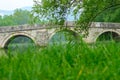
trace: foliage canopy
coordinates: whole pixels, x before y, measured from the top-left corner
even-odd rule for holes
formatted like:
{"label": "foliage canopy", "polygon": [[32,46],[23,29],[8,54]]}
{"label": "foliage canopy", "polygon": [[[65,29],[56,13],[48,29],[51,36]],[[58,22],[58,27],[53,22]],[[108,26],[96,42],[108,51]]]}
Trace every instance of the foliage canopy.
{"label": "foliage canopy", "polygon": [[[80,26],[76,26],[77,30],[81,30],[84,31],[88,30],[88,26],[90,26],[91,22],[96,21],[100,21],[100,18],[97,17],[97,16],[98,16],[103,12],[116,6],[120,6],[120,0],[34,0],[35,3],[33,9],[34,14],[42,20],[44,20],[44,19],[55,24],[64,24],[65,20],[66,22],[67,15],[71,14],[71,12],[74,17],[77,24],[77,25],[79,24]],[[120,9],[114,12],[118,13],[116,15],[116,16],[120,13]],[[113,21],[113,23],[116,17],[113,17],[115,18],[110,21]],[[107,23],[109,19],[105,20],[105,19],[102,21],[107,21]],[[113,15],[115,15],[114,13]],[[96,20],[96,16],[97,18]],[[115,22],[117,22],[116,20]],[[105,14],[104,15],[105,17]]]}

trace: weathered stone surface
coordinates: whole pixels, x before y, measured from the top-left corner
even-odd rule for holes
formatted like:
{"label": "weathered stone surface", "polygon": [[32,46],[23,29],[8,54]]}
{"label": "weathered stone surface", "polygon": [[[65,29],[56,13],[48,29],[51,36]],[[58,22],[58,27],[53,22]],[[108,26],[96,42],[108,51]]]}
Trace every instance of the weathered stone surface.
{"label": "weathered stone surface", "polygon": [[[25,25],[20,25],[22,26],[12,27],[13,26],[9,27],[0,27],[0,48],[4,48],[6,44],[9,40],[12,37],[21,35],[26,36],[30,38],[34,41],[36,45],[44,46],[47,45],[48,42],[51,37],[57,32],[56,28],[48,28],[48,25],[37,25],[33,26]],[[93,22],[90,27],[89,30],[89,34],[87,38],[84,38],[85,41],[89,43],[95,42],[98,37],[103,33],[109,31],[117,33],[119,36],[120,34],[120,23],[105,23],[97,22]],[[75,24],[74,26],[74,22],[67,22],[66,21],[65,26],[69,26],[71,27],[69,28],[75,32],[73,28],[74,28]],[[82,33],[78,33],[76,34],[80,34]]]}

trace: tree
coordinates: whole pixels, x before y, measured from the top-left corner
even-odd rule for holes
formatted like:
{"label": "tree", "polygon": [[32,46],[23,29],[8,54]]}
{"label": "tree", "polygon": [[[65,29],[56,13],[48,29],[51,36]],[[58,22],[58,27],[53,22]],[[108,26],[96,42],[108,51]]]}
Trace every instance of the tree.
{"label": "tree", "polygon": [[118,6],[120,5],[120,0],[34,0],[35,3],[33,9],[34,14],[42,20],[45,19],[55,24],[63,24],[66,19],[67,15],[68,15],[72,12],[75,18],[76,24],[80,26],[76,26],[76,29],[80,31],[87,31],[91,23],[91,22],[95,21],[95,18],[100,15],[100,14],[106,10],[107,10],[113,7]]}
{"label": "tree", "polygon": [[7,26],[10,25],[8,26],[15,25],[14,21],[13,23],[13,16],[11,15],[3,15],[5,16],[1,16],[0,21],[0,26]]}
{"label": "tree", "polygon": [[94,21],[99,22],[120,22],[120,6],[115,6],[115,7],[105,10],[107,11],[103,11],[103,13],[102,13],[98,16],[96,17]]}
{"label": "tree", "polygon": [[31,18],[30,17],[31,13],[30,12],[26,10],[16,9],[14,12],[13,16],[14,20],[14,21],[17,25],[28,24],[29,23]]}
{"label": "tree", "polygon": [[9,15],[0,16],[0,26],[10,26],[17,25],[30,24],[31,18],[31,12],[26,10],[16,9],[13,14]]}
{"label": "tree", "polygon": [[[51,22],[57,24],[55,23],[59,24],[63,24],[63,23],[66,19],[67,15],[69,15],[71,10],[74,6],[74,5],[78,4],[77,5],[79,6],[77,7],[80,7],[81,2],[80,0],[79,1],[75,1],[71,0],[72,1],[68,0],[34,0],[35,4],[33,8],[33,13],[34,11],[35,16],[39,17],[41,20],[47,20]],[[79,4],[76,3],[80,3],[80,4]]]}

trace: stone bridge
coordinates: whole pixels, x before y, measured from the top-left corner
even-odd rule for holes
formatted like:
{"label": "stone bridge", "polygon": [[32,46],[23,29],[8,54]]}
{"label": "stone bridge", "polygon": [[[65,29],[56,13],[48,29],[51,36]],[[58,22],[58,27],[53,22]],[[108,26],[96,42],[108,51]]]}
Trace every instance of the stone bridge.
{"label": "stone bridge", "polygon": [[[49,40],[50,40],[55,33],[59,31],[60,30],[58,30],[54,28],[50,28],[46,25],[40,25],[42,26],[35,25],[37,26],[22,25],[24,26],[11,27],[13,26],[9,27],[11,26],[7,27],[0,27],[0,48],[4,48],[7,47],[11,39],[11,38],[19,36],[24,36],[29,38],[33,40],[36,45],[43,46],[47,45]],[[88,37],[84,38],[83,38],[87,43],[91,43],[96,42],[96,41],[101,35],[105,34],[109,35],[108,34],[112,33],[112,36],[115,37],[119,37],[120,33],[120,23],[107,23],[97,22],[93,22],[90,27],[89,29],[89,33]],[[74,23],[71,22],[66,25],[70,26],[71,31],[72,31],[76,34],[80,35],[81,33],[76,32],[73,28],[74,28]]]}

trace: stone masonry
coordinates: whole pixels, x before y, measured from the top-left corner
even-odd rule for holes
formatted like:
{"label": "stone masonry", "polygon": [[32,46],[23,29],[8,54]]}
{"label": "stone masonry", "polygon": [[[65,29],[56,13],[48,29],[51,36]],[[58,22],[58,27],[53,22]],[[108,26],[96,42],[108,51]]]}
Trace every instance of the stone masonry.
{"label": "stone masonry", "polygon": [[[0,27],[0,48],[5,48],[3,47],[7,46],[8,43],[11,38],[17,36],[24,36],[28,37],[33,40],[36,45],[42,46],[46,46],[48,42],[51,38],[57,31],[56,28],[48,28],[48,25],[36,25],[32,26],[26,25],[20,25],[22,26],[12,27],[13,26],[9,27],[11,26],[7,27]],[[97,22],[93,22],[90,27],[89,29],[89,33],[88,37],[84,38],[84,40],[88,43],[90,43],[95,42],[98,37],[102,34],[109,31],[111,32],[118,33],[116,34],[120,35],[120,23],[107,23]],[[77,32],[73,30],[74,26],[74,23],[70,22],[66,24],[71,27],[69,28],[74,31],[72,32]],[[78,33],[76,34],[80,34],[82,33]]]}

